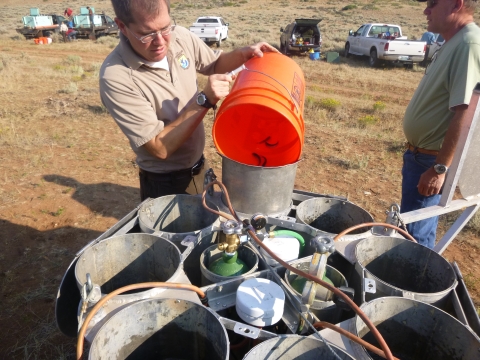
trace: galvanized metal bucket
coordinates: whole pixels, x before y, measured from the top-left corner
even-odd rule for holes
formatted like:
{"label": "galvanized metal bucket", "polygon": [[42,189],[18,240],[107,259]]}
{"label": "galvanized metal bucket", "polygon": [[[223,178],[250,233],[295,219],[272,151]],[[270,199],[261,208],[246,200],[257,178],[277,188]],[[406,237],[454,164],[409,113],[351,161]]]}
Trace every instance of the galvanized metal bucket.
{"label": "galvanized metal bucket", "polygon": [[209,265],[214,261],[222,257],[224,252],[218,249],[218,245],[214,245],[207,248],[200,256],[200,268],[202,276],[202,286],[233,279],[237,277],[240,277],[251,274],[257,271],[259,262],[258,255],[248,246],[242,246],[238,248],[238,258],[246,263],[249,269],[246,273],[238,276],[232,276],[228,277],[215,274],[208,269]]}
{"label": "galvanized metal bucket", "polygon": [[[296,218],[298,222],[308,225],[327,235],[334,236],[347,229],[353,226],[365,223],[373,222],[373,217],[364,209],[348,201],[333,198],[323,197],[319,197],[306,200],[302,202],[297,206],[296,213]],[[341,238],[347,241],[364,238],[371,235],[370,228],[364,227],[353,231]]]}
{"label": "galvanized metal bucket", "polygon": [[148,299],[131,304],[118,312],[102,325],[92,342],[89,353],[90,360],[156,359],[222,360],[229,359],[229,346],[228,335],[217,314],[209,308],[186,300],[164,299]]}
{"label": "galvanized metal bucket", "polygon": [[[143,204],[138,212],[139,224],[142,231],[146,233],[160,233],[162,237],[166,238],[174,242],[183,240],[187,235],[196,235],[203,230],[210,230],[214,223],[218,221],[219,216],[205,209],[202,204],[202,198],[198,196],[186,195],[169,195],[150,200]],[[207,200],[207,206],[218,211],[218,207]]]}
{"label": "galvanized metal bucket", "polygon": [[[310,310],[321,320],[333,323],[337,323],[341,321],[342,310],[336,306],[336,304],[332,301],[323,301],[316,299],[310,307]],[[347,287],[348,283],[344,276],[337,270],[331,266],[327,265],[325,276],[330,279],[336,288],[343,286]],[[287,269],[285,273],[285,280],[288,286],[290,293],[300,299],[302,294],[292,287],[292,283],[299,275],[292,273]],[[308,272],[310,261],[304,261],[296,264],[291,264],[300,270]]]}
{"label": "galvanized metal bucket", "polygon": [[[452,316],[434,306],[414,300],[396,297],[383,297],[363,304],[361,308],[367,316],[376,326],[390,348],[394,356],[403,360],[469,360],[480,359],[480,339],[468,328]],[[353,332],[368,342],[379,347],[371,332],[358,315],[352,323],[354,327]],[[356,343],[352,345],[356,354],[355,358],[359,360],[378,359],[377,355],[369,353],[362,347]]]}
{"label": "galvanized metal bucket", "polygon": [[328,346],[323,342],[317,339],[310,337],[304,337],[296,335],[282,335],[263,342],[251,349],[242,360],[257,360],[262,359],[289,360],[293,359],[300,360],[335,360],[339,359],[344,360],[355,360],[345,352],[332,344]]}
{"label": "galvanized metal bucket", "polygon": [[375,282],[376,292],[372,293],[366,292],[366,300],[386,296],[401,296],[441,306],[451,292],[457,285],[455,271],[449,262],[433,250],[405,239],[393,237],[373,236],[362,240],[356,245],[355,256],[357,261],[356,269],[361,277],[363,270],[366,278],[371,279]]}
{"label": "galvanized metal bucket", "polygon": [[[173,281],[183,273],[182,268],[183,257],[178,248],[169,240],[150,234],[136,234],[135,233],[108,238],[86,249],[79,259],[75,267],[75,277],[80,291],[87,280],[87,274],[90,274],[93,285],[99,285],[103,295],[127,285],[145,282],[160,281]],[[131,301],[141,299],[141,294],[149,290],[133,291],[125,295],[117,295],[124,301]]]}
{"label": "galvanized metal bucket", "polygon": [[[222,155],[222,182],[227,188],[231,203],[235,210],[241,213],[249,215],[256,213],[262,213],[266,215],[273,215],[288,212],[291,207],[293,190],[298,162],[284,166],[278,167],[264,167],[241,164]],[[224,204],[228,203],[222,194],[222,200]]]}

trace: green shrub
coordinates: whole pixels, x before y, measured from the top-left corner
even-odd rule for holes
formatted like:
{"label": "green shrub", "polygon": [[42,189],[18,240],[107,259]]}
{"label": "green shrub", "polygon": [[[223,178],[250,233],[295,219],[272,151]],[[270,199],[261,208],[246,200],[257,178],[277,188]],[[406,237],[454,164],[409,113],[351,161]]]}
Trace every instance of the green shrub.
{"label": "green shrub", "polygon": [[381,101],[378,101],[373,104],[373,110],[376,111],[381,111],[385,109],[386,108],[386,104],[385,103]]}
{"label": "green shrub", "polygon": [[338,108],[342,104],[338,100],[330,98],[327,98],[320,100],[319,104],[321,108],[331,111],[332,111]]}
{"label": "green shrub", "polygon": [[342,11],[345,11],[355,9],[357,8],[357,5],[353,4],[349,4],[351,5],[348,5],[342,8]]}
{"label": "green shrub", "polygon": [[68,94],[76,93],[78,90],[77,84],[74,82],[70,82],[70,84],[64,88],[58,91],[59,93],[63,93]]}
{"label": "green shrub", "polygon": [[374,116],[370,115],[366,115],[358,120],[360,127],[364,128],[370,125],[372,125],[378,122],[378,118],[377,118]]}
{"label": "green shrub", "polygon": [[80,56],[76,55],[68,55],[66,62],[73,65],[78,64],[80,64],[81,60],[82,60]]}

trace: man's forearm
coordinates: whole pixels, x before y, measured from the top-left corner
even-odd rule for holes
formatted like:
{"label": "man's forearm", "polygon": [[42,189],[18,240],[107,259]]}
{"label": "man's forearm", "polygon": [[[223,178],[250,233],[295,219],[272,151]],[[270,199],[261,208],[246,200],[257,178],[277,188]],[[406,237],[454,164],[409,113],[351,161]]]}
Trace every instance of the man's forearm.
{"label": "man's forearm", "polygon": [[208,109],[197,105],[195,101],[191,101],[188,105],[176,120],[164,127],[164,129],[154,138],[144,145],[147,151],[153,155],[161,159],[166,159],[174,153],[192,134],[202,121]]}
{"label": "man's forearm", "polygon": [[215,74],[223,74],[227,73],[236,69],[246,62],[249,59],[245,59],[241,48],[239,48],[227,53],[221,53],[215,64]]}

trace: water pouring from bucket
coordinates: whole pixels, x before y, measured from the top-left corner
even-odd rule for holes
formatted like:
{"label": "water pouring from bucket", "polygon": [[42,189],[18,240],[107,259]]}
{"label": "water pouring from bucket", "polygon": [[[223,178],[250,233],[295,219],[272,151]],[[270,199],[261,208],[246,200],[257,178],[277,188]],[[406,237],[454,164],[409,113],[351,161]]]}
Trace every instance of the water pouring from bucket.
{"label": "water pouring from bucket", "polygon": [[218,111],[213,127],[213,139],[218,151],[223,155],[242,164],[265,167],[276,167],[296,163],[299,159],[303,148],[304,138],[304,123],[303,116],[305,92],[305,81],[303,72],[296,62],[286,56],[275,53],[265,53],[262,58],[253,58],[246,62],[242,71],[238,75],[229,95],[225,98]]}

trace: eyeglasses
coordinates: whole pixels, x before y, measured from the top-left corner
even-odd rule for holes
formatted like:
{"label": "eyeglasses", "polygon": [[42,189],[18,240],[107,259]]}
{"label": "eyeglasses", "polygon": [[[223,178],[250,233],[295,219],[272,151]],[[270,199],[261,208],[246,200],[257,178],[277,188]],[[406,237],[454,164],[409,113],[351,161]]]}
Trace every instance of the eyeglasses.
{"label": "eyeglasses", "polygon": [[125,25],[125,26],[135,38],[145,44],[147,44],[151,42],[159,35],[164,36],[162,37],[168,36],[170,35],[172,31],[174,31],[176,24],[175,20],[173,20],[174,24],[171,24],[167,26],[167,27],[156,32],[139,37],[131,30]]}
{"label": "eyeglasses", "polygon": [[427,5],[426,3],[427,8],[433,8],[437,3],[438,5],[438,0],[427,0]]}

